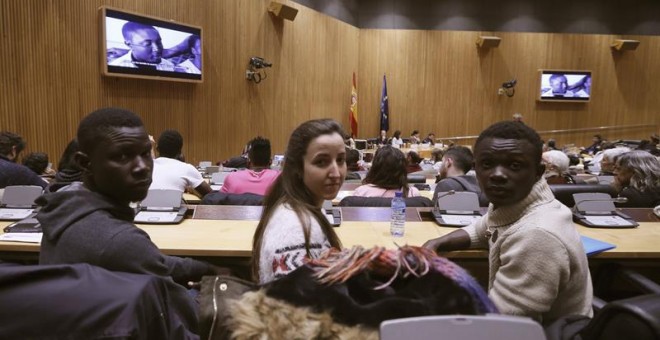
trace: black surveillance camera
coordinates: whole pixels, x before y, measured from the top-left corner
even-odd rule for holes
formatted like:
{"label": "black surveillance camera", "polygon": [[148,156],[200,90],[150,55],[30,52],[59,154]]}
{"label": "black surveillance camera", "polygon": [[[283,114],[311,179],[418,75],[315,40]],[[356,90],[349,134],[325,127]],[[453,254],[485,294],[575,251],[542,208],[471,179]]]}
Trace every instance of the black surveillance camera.
{"label": "black surveillance camera", "polygon": [[502,87],[507,89],[510,88],[514,88],[517,82],[517,80],[516,79],[512,79],[512,80],[505,82],[502,85]]}
{"label": "black surveillance camera", "polygon": [[250,63],[253,67],[258,69],[259,68],[271,67],[273,63],[269,63],[262,58],[260,57],[253,57],[250,59]]}

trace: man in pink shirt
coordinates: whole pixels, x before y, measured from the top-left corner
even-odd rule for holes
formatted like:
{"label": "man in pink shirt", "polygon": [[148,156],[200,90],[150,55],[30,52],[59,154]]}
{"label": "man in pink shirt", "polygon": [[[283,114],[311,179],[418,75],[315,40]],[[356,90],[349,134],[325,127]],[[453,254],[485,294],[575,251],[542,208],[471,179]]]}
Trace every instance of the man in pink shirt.
{"label": "man in pink shirt", "polygon": [[257,137],[250,142],[250,148],[248,154],[248,169],[232,173],[227,176],[224,181],[220,191],[226,193],[240,194],[245,193],[252,193],[260,195],[265,195],[279,175],[279,171],[269,169],[271,162],[271,146],[269,140],[261,137]]}

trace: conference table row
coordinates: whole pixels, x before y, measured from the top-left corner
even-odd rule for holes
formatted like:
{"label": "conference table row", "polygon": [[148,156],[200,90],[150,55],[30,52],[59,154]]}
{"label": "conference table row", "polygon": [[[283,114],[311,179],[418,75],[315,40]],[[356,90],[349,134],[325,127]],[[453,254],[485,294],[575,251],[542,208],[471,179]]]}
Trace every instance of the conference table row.
{"label": "conference table row", "polygon": [[[136,225],[147,232],[153,241],[165,254],[182,256],[222,258],[227,257],[249,258],[252,254],[252,239],[258,223],[262,208],[246,206],[189,206],[189,213],[182,223],[174,225],[140,224]],[[341,207],[343,223],[335,229],[344,247],[361,246],[366,248],[376,246],[391,248],[407,244],[420,246],[428,240],[452,232],[456,228],[440,226],[432,219],[431,208],[408,208],[404,237],[391,237],[389,228],[390,208]],[[639,222],[639,227],[627,229],[610,229],[588,228],[575,223],[579,234],[616,245],[614,249],[592,256],[593,259],[614,260],[646,260],[656,262],[660,267],[660,220],[653,213],[651,209],[624,209],[625,213],[631,216]],[[12,254],[37,255],[39,251],[39,243],[29,243],[0,241],[0,258]],[[487,252],[482,250],[452,252],[443,254],[449,258],[466,259],[487,259]],[[12,222],[0,222],[1,230]]]}

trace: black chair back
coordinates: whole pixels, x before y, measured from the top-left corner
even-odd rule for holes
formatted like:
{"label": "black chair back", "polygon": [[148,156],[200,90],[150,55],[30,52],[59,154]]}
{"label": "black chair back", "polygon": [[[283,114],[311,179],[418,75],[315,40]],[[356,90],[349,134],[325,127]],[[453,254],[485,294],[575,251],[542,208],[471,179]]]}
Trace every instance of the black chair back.
{"label": "black chair back", "polygon": [[612,197],[617,197],[617,192],[611,185],[595,184],[554,184],[549,186],[556,199],[568,207],[573,207],[575,203],[573,198],[573,194],[578,193],[604,193],[608,194]]}

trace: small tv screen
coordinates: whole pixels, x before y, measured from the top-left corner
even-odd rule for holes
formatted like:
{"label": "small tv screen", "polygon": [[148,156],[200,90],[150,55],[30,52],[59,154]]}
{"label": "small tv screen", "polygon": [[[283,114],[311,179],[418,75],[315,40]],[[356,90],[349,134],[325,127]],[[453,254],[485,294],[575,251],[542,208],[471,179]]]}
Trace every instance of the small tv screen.
{"label": "small tv screen", "polygon": [[101,63],[102,73],[107,76],[112,76],[195,82],[201,82],[203,78],[203,64],[202,60],[203,42],[201,28],[106,7],[101,7],[100,11],[101,39]]}
{"label": "small tv screen", "polygon": [[592,76],[590,71],[577,71],[555,70],[540,70],[540,84],[539,101],[559,101],[582,102],[588,102],[591,97],[591,92]]}

